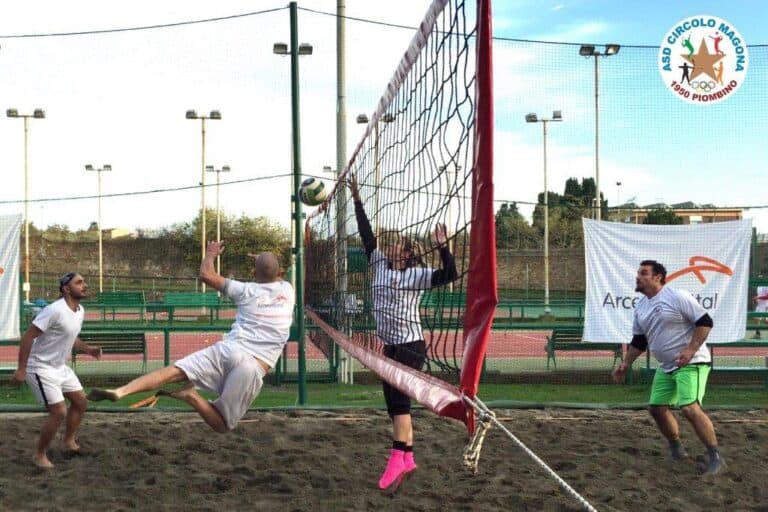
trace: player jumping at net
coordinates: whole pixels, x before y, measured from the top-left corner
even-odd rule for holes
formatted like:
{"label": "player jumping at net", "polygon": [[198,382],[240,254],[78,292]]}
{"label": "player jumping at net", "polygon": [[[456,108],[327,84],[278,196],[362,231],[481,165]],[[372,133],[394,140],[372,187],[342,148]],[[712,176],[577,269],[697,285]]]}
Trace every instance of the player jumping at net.
{"label": "player jumping at net", "polygon": [[[455,262],[447,244],[448,239],[445,225],[437,223],[434,233],[435,242],[439,248],[442,268],[437,270],[423,267],[420,248],[416,242],[408,238],[400,236],[389,245],[379,248],[361,200],[356,177],[350,176],[348,182],[354,202],[358,228],[373,275],[371,283],[372,293],[372,308],[378,337],[384,344],[383,355],[421,371],[426,359],[426,348],[419,311],[420,300],[425,290],[447,284],[456,279],[457,275]],[[383,380],[383,390],[388,412],[393,424],[393,441],[387,465],[378,483],[381,490],[395,491],[406,477],[417,468],[413,452],[414,437],[411,414],[411,401],[409,397]]]}
{"label": "player jumping at net", "polygon": [[691,424],[708,453],[708,462],[704,475],[717,475],[725,466],[725,462],[719,451],[715,430],[710,419],[701,407],[711,366],[711,355],[704,342],[713,326],[713,321],[706,311],[693,297],[690,293],[665,286],[666,270],[663,265],[653,260],[641,261],[636,280],[636,290],[644,295],[635,308],[633,326],[633,338],[623,361],[613,372],[613,378],[618,383],[622,382],[633,361],[648,348],[659,363],[652,384],[649,410],[659,429],[668,441],[672,458],[679,461],[688,455],[680,441],[679,425],[669,408],[678,406],[682,413]]}
{"label": "player jumping at net", "polygon": [[[214,270],[214,260],[225,250],[223,242],[209,242],[200,270],[200,277],[203,282],[220,291],[237,305],[237,313],[230,332],[218,343],[193,353],[177,361],[172,365],[146,374],[117,389],[92,389],[87,398],[93,400],[119,400],[134,393],[155,390],[168,383],[190,382],[179,390],[157,393],[184,401],[193,407],[214,431],[224,433],[234,429],[262,388],[264,377],[270,368],[274,367],[287,341],[293,317],[295,297],[291,284],[282,280],[278,259],[273,253],[265,252],[254,256],[254,282],[244,282],[224,278]],[[197,392],[196,388],[216,393],[219,397],[210,403]]]}
{"label": "player jumping at net", "polygon": [[[48,410],[48,416],[43,424],[33,459],[34,464],[43,469],[49,469],[54,467],[47,455],[47,450],[62,422],[66,422],[63,443],[65,451],[71,454],[81,451],[76,439],[76,433],[87,407],[86,397],[78,377],[66,363],[73,349],[100,359],[102,349],[88,345],[78,338],[84,318],[84,310],[79,301],[87,297],[88,287],[83,277],[74,271],[60,277],[59,284],[61,298],[42,309],[35,317],[21,338],[18,357],[18,367],[12,377],[12,384],[18,385],[25,381],[37,399]],[[70,406],[66,407],[65,398],[69,400]]]}

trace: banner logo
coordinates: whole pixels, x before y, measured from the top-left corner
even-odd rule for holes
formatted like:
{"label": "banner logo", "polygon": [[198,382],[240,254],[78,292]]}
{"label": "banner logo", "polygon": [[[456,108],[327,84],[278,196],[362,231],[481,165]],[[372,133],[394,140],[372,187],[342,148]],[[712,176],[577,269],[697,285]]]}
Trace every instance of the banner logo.
{"label": "banner logo", "polygon": [[715,16],[697,15],[679,21],[666,33],[661,45],[658,57],[659,71],[666,86],[671,92],[684,101],[697,104],[717,103],[729,97],[742,85],[748,68],[748,51],[746,43],[738,31],[729,22]]}
{"label": "banner logo", "polygon": [[733,270],[726,265],[714,259],[703,256],[692,256],[689,260],[689,267],[684,268],[666,276],[667,283],[683,275],[690,273],[694,274],[702,284],[706,284],[706,279],[702,271],[710,271],[724,274],[728,276],[733,276]]}

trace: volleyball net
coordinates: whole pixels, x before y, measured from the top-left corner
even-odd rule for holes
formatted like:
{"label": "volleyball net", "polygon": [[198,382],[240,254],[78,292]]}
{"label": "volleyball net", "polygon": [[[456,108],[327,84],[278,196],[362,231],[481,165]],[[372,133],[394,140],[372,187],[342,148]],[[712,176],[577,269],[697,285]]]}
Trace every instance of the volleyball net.
{"label": "volleyball net", "polygon": [[[437,0],[432,3],[370,119],[364,135],[327,200],[308,219],[305,232],[306,302],[309,318],[321,328],[310,332],[310,340],[324,351],[331,350],[334,342],[371,370],[436,413],[465,421],[472,431],[472,414],[461,397],[475,397],[496,304],[495,244],[493,200],[493,170],[490,1],[470,5],[462,1]],[[447,246],[456,264],[456,278],[433,287],[431,283],[400,282],[396,272],[389,283],[373,282],[375,258],[363,245],[364,227],[359,225],[348,184],[350,179],[356,180],[362,208],[381,255],[397,244],[406,244],[417,269],[440,269],[444,266],[435,232],[436,226],[445,224],[448,232]],[[425,372],[416,371],[381,355],[386,339],[394,336],[389,330],[413,329],[415,323],[427,346]]]}

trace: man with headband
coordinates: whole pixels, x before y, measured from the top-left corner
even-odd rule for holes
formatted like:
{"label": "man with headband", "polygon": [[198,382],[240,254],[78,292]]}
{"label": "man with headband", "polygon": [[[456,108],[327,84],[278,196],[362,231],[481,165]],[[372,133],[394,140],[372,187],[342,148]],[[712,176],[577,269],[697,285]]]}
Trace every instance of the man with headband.
{"label": "man with headband", "polygon": [[[49,469],[54,467],[47,455],[47,450],[62,422],[65,422],[64,450],[76,454],[80,449],[76,439],[76,432],[87,407],[87,400],[81,384],[75,373],[66,363],[73,349],[100,359],[102,349],[88,345],[78,338],[84,318],[84,311],[79,302],[87,296],[88,286],[80,273],[70,272],[59,278],[61,297],[40,311],[22,336],[19,348],[18,365],[11,382],[18,385],[25,381],[37,399],[48,410],[48,416],[44,422],[32,461],[39,467]],[[66,407],[65,398],[69,400],[70,406]]]}

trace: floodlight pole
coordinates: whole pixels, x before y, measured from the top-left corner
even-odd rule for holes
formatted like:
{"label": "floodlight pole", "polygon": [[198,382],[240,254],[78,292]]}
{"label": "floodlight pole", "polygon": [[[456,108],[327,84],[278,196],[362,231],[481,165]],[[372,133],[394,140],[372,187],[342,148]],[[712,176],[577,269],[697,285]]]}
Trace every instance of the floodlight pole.
{"label": "floodlight pole", "polygon": [[[201,122],[201,180],[200,184],[201,188],[201,261],[205,259],[206,253],[207,232],[206,225],[205,192],[205,184],[206,166],[205,162],[206,142],[206,120],[221,120],[221,113],[217,110],[212,110],[208,116],[199,115],[193,110],[188,110],[185,118],[195,120],[199,119]],[[204,294],[206,291],[206,285],[203,281],[201,289]]]}
{"label": "floodlight pole", "polygon": [[99,293],[103,292],[103,243],[101,207],[102,203],[102,172],[112,170],[111,165],[107,164],[104,165],[100,168],[95,168],[90,164],[85,166],[86,171],[93,171],[97,172],[98,180],[98,192],[97,215],[99,257]]}
{"label": "floodlight pole", "polygon": [[29,229],[28,200],[29,190],[28,167],[28,138],[29,126],[28,122],[29,118],[42,119],[46,118],[44,109],[35,109],[32,114],[19,114],[16,109],[8,109],[6,113],[8,118],[23,118],[24,134],[24,221],[25,243],[25,269],[24,282],[22,286],[25,296],[25,301],[29,303],[30,299],[31,284],[29,275],[30,269]]}
{"label": "floodlight pole", "polygon": [[550,300],[550,268],[549,245],[549,219],[548,196],[547,150],[547,124],[550,122],[562,122],[563,119],[561,111],[554,111],[551,119],[540,118],[535,114],[532,113],[525,116],[526,122],[532,123],[539,122],[543,124],[543,163],[544,185],[544,198],[543,202],[544,210],[544,306],[544,313],[547,315],[551,313]]}

